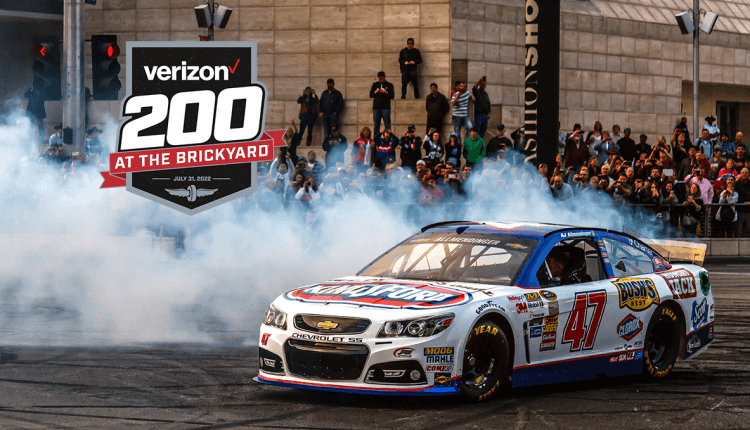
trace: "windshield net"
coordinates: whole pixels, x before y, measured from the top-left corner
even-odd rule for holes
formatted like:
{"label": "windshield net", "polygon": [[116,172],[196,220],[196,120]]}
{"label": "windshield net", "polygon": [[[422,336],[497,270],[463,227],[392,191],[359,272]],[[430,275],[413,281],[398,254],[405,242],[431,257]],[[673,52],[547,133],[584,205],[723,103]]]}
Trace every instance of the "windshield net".
{"label": "windshield net", "polygon": [[359,275],[366,276],[389,277],[421,280],[444,281],[448,282],[457,281],[505,285],[512,285],[528,255],[532,252],[538,241],[529,239],[501,235],[461,233],[452,233],[425,233],[415,236],[400,244],[362,270]]}

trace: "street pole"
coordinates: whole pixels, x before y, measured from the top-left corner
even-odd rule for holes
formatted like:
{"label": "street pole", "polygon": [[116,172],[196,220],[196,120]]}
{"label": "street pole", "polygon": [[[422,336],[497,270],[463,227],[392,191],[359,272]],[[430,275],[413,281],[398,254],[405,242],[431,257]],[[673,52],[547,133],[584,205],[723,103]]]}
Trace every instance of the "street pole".
{"label": "street pole", "polygon": [[208,35],[209,41],[214,41],[214,27],[213,23],[214,9],[214,0],[208,0],[208,5],[210,13],[211,21],[209,24],[208,31]]}
{"label": "street pole", "polygon": [[693,108],[694,130],[695,132],[694,137],[695,139],[700,138],[701,135],[699,119],[699,43],[700,9],[699,0],[693,0],[693,21],[694,25],[693,38],[694,75],[693,88]]}
{"label": "street pole", "polygon": [[84,0],[65,0],[64,9],[64,26],[63,43],[65,63],[64,68],[64,76],[62,100],[63,128],[70,127],[73,132],[73,151],[83,151],[83,142],[85,123],[84,69],[85,63],[85,31],[84,27],[85,17]]}

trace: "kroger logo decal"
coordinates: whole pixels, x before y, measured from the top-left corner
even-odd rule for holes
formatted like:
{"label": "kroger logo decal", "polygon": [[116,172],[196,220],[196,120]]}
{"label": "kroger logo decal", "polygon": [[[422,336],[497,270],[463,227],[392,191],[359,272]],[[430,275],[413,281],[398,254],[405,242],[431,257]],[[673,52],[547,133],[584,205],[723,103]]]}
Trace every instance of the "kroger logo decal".
{"label": "kroger logo decal", "polygon": [[700,303],[699,305],[697,301],[693,301],[692,318],[692,322],[693,328],[697,330],[700,326],[707,323],[709,306],[705,297]]}
{"label": "kroger logo decal", "polygon": [[423,307],[450,306],[464,303],[470,299],[470,294],[442,287],[420,284],[366,283],[345,283],[341,284],[324,284],[292,291],[286,294],[287,298],[295,300],[300,299],[311,301],[356,303],[361,304],[368,304],[375,306],[398,307],[408,305]]}
{"label": "kroger logo decal", "polygon": [[643,324],[639,318],[635,316],[631,313],[619,323],[617,329],[618,335],[622,338],[627,341],[631,340],[640,333],[643,329]]}

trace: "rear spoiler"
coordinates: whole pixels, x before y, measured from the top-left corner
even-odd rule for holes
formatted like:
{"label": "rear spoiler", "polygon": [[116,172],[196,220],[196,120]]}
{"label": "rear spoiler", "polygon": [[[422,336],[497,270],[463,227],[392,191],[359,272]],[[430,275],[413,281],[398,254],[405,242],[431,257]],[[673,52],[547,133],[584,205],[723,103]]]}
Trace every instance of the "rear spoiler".
{"label": "rear spoiler", "polygon": [[660,254],[670,263],[689,263],[701,266],[703,265],[707,248],[707,244],[698,242],[690,242],[673,240],[657,239],[640,239]]}

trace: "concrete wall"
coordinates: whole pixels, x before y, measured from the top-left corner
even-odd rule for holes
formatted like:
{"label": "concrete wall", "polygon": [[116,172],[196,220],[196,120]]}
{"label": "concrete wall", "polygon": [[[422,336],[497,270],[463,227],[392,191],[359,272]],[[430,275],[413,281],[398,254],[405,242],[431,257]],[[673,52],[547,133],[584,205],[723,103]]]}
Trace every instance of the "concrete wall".
{"label": "concrete wall", "polygon": [[[325,89],[327,78],[334,78],[346,101],[342,119],[342,132],[351,141],[357,137],[360,129],[365,126],[373,127],[371,102],[368,91],[379,70],[385,71],[388,80],[394,84],[397,93],[392,110],[392,128],[400,136],[409,124],[416,124],[420,133],[424,130],[426,118],[424,97],[429,93],[429,82],[436,82],[443,93],[450,91],[450,4],[448,0],[407,1],[383,0],[227,0],[220,3],[234,9],[227,29],[215,29],[216,40],[253,40],[258,42],[258,78],[269,89],[269,101],[265,129],[286,128],[288,119],[298,119],[299,107],[295,102],[304,88],[311,85],[319,95]],[[196,40],[207,31],[197,28],[193,10],[200,0],[100,0],[96,6],[87,6],[87,34],[117,32],[122,48],[127,40]],[[400,100],[400,75],[397,56],[409,37],[413,37],[424,58],[420,73],[421,100],[415,100],[410,86],[407,100]],[[103,103],[100,112],[114,117],[119,111],[119,103]],[[322,128],[319,123],[315,128],[314,146],[322,141]]]}

